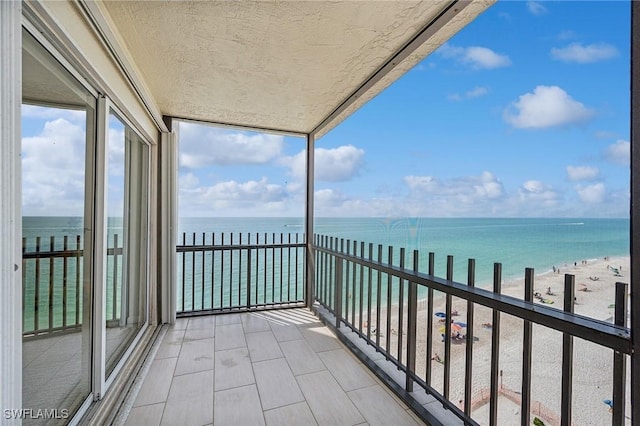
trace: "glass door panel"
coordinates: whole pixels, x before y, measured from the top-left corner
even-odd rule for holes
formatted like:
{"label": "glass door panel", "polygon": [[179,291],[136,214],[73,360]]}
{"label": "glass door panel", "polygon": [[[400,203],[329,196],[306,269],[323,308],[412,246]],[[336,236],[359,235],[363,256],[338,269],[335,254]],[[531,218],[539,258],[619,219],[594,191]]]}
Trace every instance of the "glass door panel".
{"label": "glass door panel", "polygon": [[147,239],[149,151],[147,146],[128,125],[112,112],[109,118],[107,145],[108,164],[107,185],[107,242],[105,310],[106,318],[106,376],[109,376],[146,321],[147,315]]}
{"label": "glass door panel", "polygon": [[48,416],[55,415],[58,419],[70,418],[91,392],[91,305],[92,187],[85,184],[92,173],[92,156],[95,122],[95,99],[28,32],[23,31],[22,181],[23,249],[23,408],[33,409],[34,415],[24,419],[24,424],[34,424],[49,421],[45,416],[38,416],[39,410],[48,410]]}

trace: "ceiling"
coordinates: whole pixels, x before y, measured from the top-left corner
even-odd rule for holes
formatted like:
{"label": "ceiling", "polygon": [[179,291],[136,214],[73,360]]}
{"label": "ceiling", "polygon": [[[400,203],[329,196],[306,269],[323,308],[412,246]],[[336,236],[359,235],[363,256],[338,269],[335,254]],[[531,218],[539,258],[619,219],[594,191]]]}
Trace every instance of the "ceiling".
{"label": "ceiling", "polygon": [[[100,6],[106,22],[163,115],[226,124],[298,133],[325,133],[403,74],[492,4],[494,0],[462,1],[366,1],[105,1]],[[401,52],[423,30],[422,40]],[[404,53],[390,62],[398,52]],[[447,9],[447,14],[437,19]]]}

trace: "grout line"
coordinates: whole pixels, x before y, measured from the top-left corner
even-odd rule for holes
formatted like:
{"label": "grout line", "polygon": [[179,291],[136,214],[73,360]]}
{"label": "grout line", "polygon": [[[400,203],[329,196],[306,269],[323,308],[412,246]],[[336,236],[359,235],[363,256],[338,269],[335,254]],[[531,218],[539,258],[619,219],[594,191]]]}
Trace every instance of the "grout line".
{"label": "grout line", "polygon": [[169,326],[164,325],[161,330],[149,352],[138,375],[130,389],[130,391],[120,408],[117,416],[114,420],[114,424],[121,425],[125,423],[134,404],[139,392],[143,385],[160,346],[166,335]]}

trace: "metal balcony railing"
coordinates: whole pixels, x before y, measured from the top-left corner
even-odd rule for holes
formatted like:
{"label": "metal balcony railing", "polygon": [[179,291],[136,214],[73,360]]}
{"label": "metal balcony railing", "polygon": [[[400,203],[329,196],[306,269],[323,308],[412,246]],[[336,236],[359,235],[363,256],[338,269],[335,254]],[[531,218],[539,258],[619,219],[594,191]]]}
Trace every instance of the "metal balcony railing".
{"label": "metal balcony railing", "polygon": [[[520,405],[521,424],[531,424],[531,415],[538,416],[547,424],[572,425],[573,383],[589,377],[575,377],[573,339],[578,338],[611,350],[612,410],[612,424],[621,425],[625,423],[626,363],[631,352],[630,330],[626,326],[627,284],[616,283],[614,322],[610,323],[574,314],[575,280],[571,274],[564,277],[564,306],[562,310],[534,303],[534,271],[526,268],[523,299],[501,294],[502,264],[494,264],[493,290],[475,287],[475,260],[468,260],[468,283],[453,282],[453,257],[448,255],[446,279],[434,276],[434,253],[429,253],[426,273],[422,272],[418,250],[409,257],[402,248],[397,252],[390,246],[384,254],[382,244],[375,250],[372,244],[316,235],[314,239],[316,273],[315,280],[315,299],[335,316],[335,328],[355,332],[406,376],[404,387],[407,393],[421,387],[466,424],[479,424],[473,417],[473,411],[480,405],[489,403],[488,424],[498,424],[498,400],[500,396]],[[559,409],[554,410],[532,397],[532,378],[537,372],[532,370],[532,356],[534,349],[532,332],[534,323],[560,332],[562,349]],[[522,322],[522,346],[520,387],[515,390],[503,387],[500,355],[501,335],[501,322],[505,317],[513,323],[514,318]],[[474,383],[474,345],[481,326],[483,340],[490,333],[490,377],[483,383]],[[452,346],[464,344],[464,364],[463,379],[463,398],[453,398],[451,384]],[[456,336],[452,305],[454,299],[465,306],[464,335]],[[489,323],[474,324],[476,307],[491,310]],[[444,352],[442,358],[434,353],[434,334],[443,340]],[[445,307],[440,320],[434,311],[434,299],[440,294],[438,305]],[[435,378],[434,370],[443,375]],[[441,321],[441,331],[436,330]]]}
{"label": "metal balcony railing", "polygon": [[305,296],[305,248],[304,237],[298,234],[245,234],[223,233],[201,234],[192,233],[188,242],[186,233],[182,233],[182,244],[176,248],[178,256],[177,312],[178,316],[258,309],[304,306]]}
{"label": "metal balcony railing", "polygon": [[[80,235],[57,237],[53,236],[43,239],[49,243],[43,243],[42,237],[24,238],[22,243],[23,327],[23,337],[28,338],[62,332],[79,330],[82,326],[83,249]],[[123,248],[119,246],[119,237],[116,233],[112,238],[113,246],[107,249],[107,290],[106,315],[108,323],[118,323],[122,279],[121,275]]]}

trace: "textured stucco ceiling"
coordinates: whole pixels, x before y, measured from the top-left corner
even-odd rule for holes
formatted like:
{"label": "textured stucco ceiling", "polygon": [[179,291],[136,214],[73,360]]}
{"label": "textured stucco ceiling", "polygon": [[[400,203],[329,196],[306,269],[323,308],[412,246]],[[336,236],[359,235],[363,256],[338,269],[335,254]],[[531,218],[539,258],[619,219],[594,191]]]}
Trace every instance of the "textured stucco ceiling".
{"label": "textured stucco ceiling", "polygon": [[[163,114],[177,117],[304,133],[312,131],[358,87],[443,10],[450,1],[299,1],[271,2],[230,1],[210,2],[162,1],[107,1],[102,6]],[[386,78],[345,111],[337,116],[325,131],[376,94],[474,18],[494,1],[474,1]]]}

